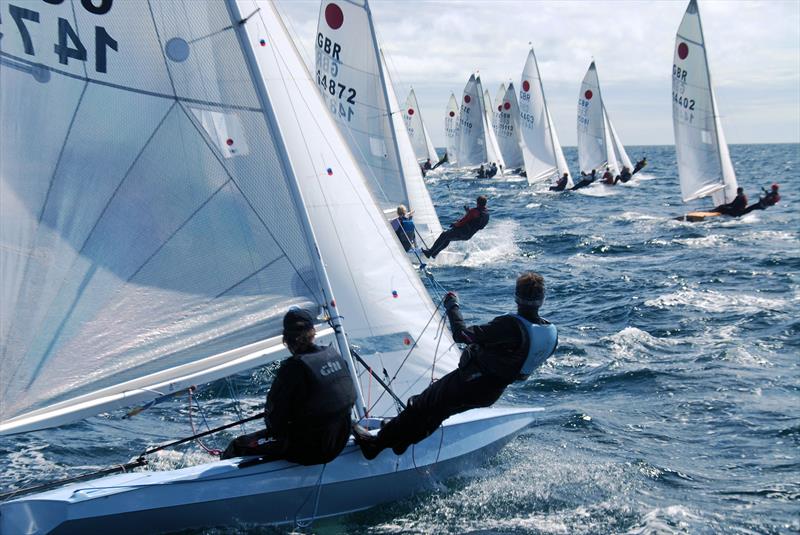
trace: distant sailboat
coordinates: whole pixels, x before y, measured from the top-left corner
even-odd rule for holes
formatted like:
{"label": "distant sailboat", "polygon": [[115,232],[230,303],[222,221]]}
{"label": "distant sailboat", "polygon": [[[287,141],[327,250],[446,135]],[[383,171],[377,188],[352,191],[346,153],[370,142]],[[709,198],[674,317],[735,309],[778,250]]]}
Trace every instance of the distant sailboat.
{"label": "distant sailboat", "polygon": [[403,117],[411,143],[418,161],[423,162],[429,159],[434,166],[437,163],[439,158],[434,147],[430,136],[423,120],[423,117],[414,91],[412,87],[406,100],[403,112]]}
{"label": "distant sailboat", "polygon": [[578,113],[577,126],[579,163],[581,172],[588,174],[594,169],[600,177],[608,166],[613,175],[618,175],[624,165],[632,170],[631,162],[611,122],[603,101],[595,63],[593,60],[582,82],[578,103]]}
{"label": "distant sailboat", "polygon": [[[36,4],[41,21],[74,21],[74,40],[101,22],[118,40],[91,64],[70,55],[67,67],[44,46],[26,58],[27,40],[4,29],[0,82],[0,265],[4,265],[0,312],[7,321],[0,331],[0,435],[58,426],[104,412],[184,393],[188,388],[286,357],[281,341],[282,315],[293,305],[321,311],[320,335],[333,340],[349,361],[351,341],[358,341],[365,360],[386,368],[394,391],[405,399],[456,366],[458,356],[447,328],[436,333],[438,309],[395,241],[355,161],[271,1],[247,0],[201,3],[172,1],[153,11],[143,2],[108,3],[102,16],[78,5]],[[481,409],[449,418],[440,429],[399,457],[388,451],[367,463],[352,443],[331,464],[311,466],[233,458],[172,470],[135,471],[73,483],[0,502],[0,533],[150,533],[242,523],[288,523],[350,512],[406,496],[432,483],[429,471],[445,477],[496,450],[533,420],[534,409]],[[348,361],[359,395],[356,411],[361,418],[370,407],[377,416],[397,413],[397,404],[386,392],[365,398],[360,388],[369,375]],[[331,29],[358,17],[356,5],[325,3]],[[45,25],[30,25],[33,44],[50,37]]]}
{"label": "distant sailboat", "polygon": [[467,167],[476,166],[488,162],[485,132],[485,114],[482,101],[482,91],[475,75],[471,75],[464,89],[458,115],[458,129],[457,136],[458,148],[457,159],[459,167]]}
{"label": "distant sailboat", "polygon": [[512,82],[507,87],[502,83],[495,102],[495,110],[494,114],[495,124],[495,132],[504,161],[510,171],[523,167],[524,161],[522,152],[519,125],[519,108],[515,89]]}
{"label": "distant sailboat", "polygon": [[[403,204],[414,210],[417,230],[426,242],[435,240],[442,229],[421,172],[384,60],[377,44],[371,12],[368,4],[364,2],[347,8],[353,14],[347,17],[347,31],[338,31],[336,36],[339,47],[335,54],[316,54],[317,72],[321,74],[318,83],[319,91],[328,102],[332,113],[369,181],[372,192],[389,219],[394,218],[398,204]],[[325,11],[321,9],[318,24],[318,38],[332,38]],[[331,83],[335,86],[331,93]]]}
{"label": "distant sailboat", "polygon": [[730,202],[736,197],[737,182],[721,123],[711,79],[698,4],[696,0],[691,0],[677,31],[672,70],[672,100],[675,143],[682,198],[686,202],[711,195],[715,206]]}
{"label": "distant sailboat", "polygon": [[459,121],[459,110],[458,103],[453,93],[451,93],[445,113],[444,122],[446,145],[446,152],[449,164],[453,165],[457,163],[458,143]]}
{"label": "distant sailboat", "polygon": [[568,177],[567,187],[572,187],[572,179],[552,119],[548,110],[539,69],[533,49],[530,49],[522,74],[518,101],[520,112],[519,116],[520,120],[519,127],[522,141],[521,146],[528,182],[532,183],[544,180],[551,180],[566,173]]}

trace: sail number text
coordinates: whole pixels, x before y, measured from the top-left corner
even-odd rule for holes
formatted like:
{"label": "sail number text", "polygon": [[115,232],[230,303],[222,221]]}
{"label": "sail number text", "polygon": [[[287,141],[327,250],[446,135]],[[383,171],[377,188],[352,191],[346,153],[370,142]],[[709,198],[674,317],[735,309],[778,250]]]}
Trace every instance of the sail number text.
{"label": "sail number text", "polygon": [[357,91],[353,88],[347,86],[337,80],[340,68],[340,54],[343,48],[339,44],[326,37],[322,33],[318,33],[317,38],[316,63],[317,67],[316,76],[317,84],[328,98],[331,111],[334,115],[349,122],[354,117]]}
{"label": "sail number text", "polygon": [[[85,62],[87,58],[87,49],[69,20],[58,17],[57,22],[57,42],[53,44],[53,50],[58,57],[59,63],[68,66],[70,58]],[[36,56],[38,52],[48,49],[46,45],[35,42],[31,35],[31,25],[40,23],[41,19],[40,12],[15,5],[9,3],[8,12],[15,26],[25,54],[31,56]],[[95,70],[100,73],[107,73],[107,49],[118,51],[118,43],[106,30],[103,26],[95,26],[94,36],[95,58]],[[114,0],[79,0],[83,9],[94,15],[106,15],[111,10]],[[65,0],[42,0],[45,4],[56,5],[62,4]],[[4,37],[4,33],[0,33],[0,38]]]}

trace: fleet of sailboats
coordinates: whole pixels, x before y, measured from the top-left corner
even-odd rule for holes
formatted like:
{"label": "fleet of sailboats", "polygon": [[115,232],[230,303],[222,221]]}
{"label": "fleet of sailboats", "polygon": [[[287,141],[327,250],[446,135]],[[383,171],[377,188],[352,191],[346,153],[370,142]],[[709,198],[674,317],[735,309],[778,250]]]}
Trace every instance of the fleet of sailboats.
{"label": "fleet of sailboats", "polygon": [[[165,399],[191,388],[284,358],[281,318],[292,306],[317,310],[319,337],[335,344],[347,361],[357,393],[356,416],[368,427],[399,412],[399,403],[458,366],[458,351],[447,327],[436,328],[441,313],[388,224],[399,203],[411,207],[421,240],[433,240],[442,229],[418,163],[439,161],[413,89],[401,108],[377,38],[368,0],[321,1],[312,76],[273,3],[268,0],[172,1],[153,9],[146,2],[42,3],[19,17],[38,24],[17,25],[20,35],[4,34],[0,71],[0,133],[2,313],[0,380],[0,434],[16,434],[65,425],[96,414]],[[388,451],[367,462],[352,441],[333,463],[301,467],[287,462],[249,463],[236,458],[173,470],[130,472],[69,484],[0,502],[0,533],[96,532],[133,533],[169,531],[244,522],[279,524],[341,514],[410,495],[431,483],[428,472],[447,478],[498,449],[535,419],[537,408],[473,410],[448,419],[439,431],[400,456]],[[477,75],[471,75],[459,100],[452,93],[443,117],[448,164],[465,168],[493,162],[506,170],[523,169],[530,184],[570,174],[547,104],[534,49],[530,49],[518,86],[502,84],[493,102]],[[716,205],[733,200],[737,184],[715,101],[697,0],[690,0],[676,37],[672,75],[673,118],[682,200],[711,196]],[[580,85],[577,122],[579,166],[584,174],[609,167],[615,175],[632,164],[604,105],[594,60]],[[365,394],[369,371],[351,357],[354,347],[369,366],[382,369],[396,398],[387,391]],[[75,44],[48,54],[44,45],[56,25]],[[94,64],[88,63],[80,36],[95,35]]]}

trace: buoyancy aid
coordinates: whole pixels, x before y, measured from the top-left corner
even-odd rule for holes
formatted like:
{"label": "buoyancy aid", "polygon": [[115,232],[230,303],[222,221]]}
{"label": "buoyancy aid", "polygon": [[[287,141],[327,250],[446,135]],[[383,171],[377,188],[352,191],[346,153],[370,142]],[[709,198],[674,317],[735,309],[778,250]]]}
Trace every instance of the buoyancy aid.
{"label": "buoyancy aid", "polygon": [[334,347],[330,345],[320,350],[312,353],[301,354],[299,359],[306,369],[310,380],[309,396],[305,402],[305,414],[312,421],[320,421],[333,414],[348,411],[352,408],[356,398],[355,390],[347,364]]}
{"label": "buoyancy aid", "polygon": [[519,375],[517,380],[524,380],[549,357],[554,353],[558,343],[558,337],[557,328],[552,323],[542,324],[535,324],[521,316],[516,314],[510,314],[510,316],[516,319],[523,333],[523,337],[527,342],[527,355],[520,369]]}
{"label": "buoyancy aid", "polygon": [[481,214],[476,218],[471,220],[464,225],[468,231],[469,237],[473,235],[484,228],[488,224],[490,217],[488,209],[484,208],[477,208]]}

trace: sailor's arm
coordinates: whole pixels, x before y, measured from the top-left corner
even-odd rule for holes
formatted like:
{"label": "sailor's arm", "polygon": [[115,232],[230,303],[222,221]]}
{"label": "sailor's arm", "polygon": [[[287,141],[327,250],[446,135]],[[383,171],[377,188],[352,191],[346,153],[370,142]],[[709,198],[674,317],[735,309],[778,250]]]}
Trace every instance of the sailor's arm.
{"label": "sailor's arm", "polygon": [[265,423],[271,437],[281,438],[286,436],[293,407],[300,403],[307,394],[303,366],[293,358],[289,358],[282,363],[267,395],[265,409]]}
{"label": "sailor's arm", "polygon": [[507,328],[499,322],[497,317],[487,324],[467,326],[461,314],[457,296],[451,292],[445,298],[444,303],[454,340],[459,343],[472,344],[482,344],[498,342],[507,338]]}

